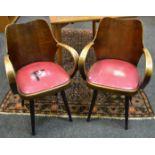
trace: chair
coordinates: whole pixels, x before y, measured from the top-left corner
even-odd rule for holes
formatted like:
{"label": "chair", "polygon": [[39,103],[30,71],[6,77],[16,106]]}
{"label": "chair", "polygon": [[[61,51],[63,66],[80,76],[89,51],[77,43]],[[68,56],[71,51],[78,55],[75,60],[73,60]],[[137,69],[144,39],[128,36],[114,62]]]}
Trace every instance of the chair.
{"label": "chair", "polygon": [[[12,92],[16,94],[17,93],[21,96],[23,104],[25,100],[29,100],[31,120],[32,131],[32,135],[35,135],[35,118],[34,99],[41,96],[49,94],[56,94],[60,91],[69,117],[69,121],[72,121],[72,119],[65,92],[64,90],[70,85],[71,79],[74,75],[77,69],[78,59],[78,55],[76,51],[71,47],[65,44],[58,42],[53,35],[51,30],[46,21],[42,20],[37,20],[22,24],[14,24],[8,25],[5,31],[6,40],[7,46],[7,53],[4,58],[4,62],[7,76]],[[72,71],[68,73],[58,64],[54,62],[54,60],[56,53],[59,48],[63,48],[67,50],[72,56],[74,61],[74,65]]]}
{"label": "chair", "polygon": [[[94,90],[93,93],[93,97],[91,103],[87,120],[89,122],[96,99],[97,98],[98,90],[111,92],[123,95],[125,95],[125,129],[128,129],[128,119],[129,103],[132,99],[132,95],[134,95],[140,89],[144,88],[148,83],[151,77],[153,70],[153,64],[151,56],[148,50],[143,47],[143,42],[142,35],[143,33],[142,29],[142,25],[140,21],[135,19],[116,19],[107,17],[107,18],[102,19],[99,25],[98,31],[94,39],[89,44],[85,46],[80,55],[79,62],[78,64],[80,72],[84,80],[86,80],[87,85]],[[90,68],[87,73],[85,67],[86,59],[89,51],[93,46],[96,56],[96,61]],[[143,53],[145,58],[145,75],[142,81],[138,71],[137,65]]]}

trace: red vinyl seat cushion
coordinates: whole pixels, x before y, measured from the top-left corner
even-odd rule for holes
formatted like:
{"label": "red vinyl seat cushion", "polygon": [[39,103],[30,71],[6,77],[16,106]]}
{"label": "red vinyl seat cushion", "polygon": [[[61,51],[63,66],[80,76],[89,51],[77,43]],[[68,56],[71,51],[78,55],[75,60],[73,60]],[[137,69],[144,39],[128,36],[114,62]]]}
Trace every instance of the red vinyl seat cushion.
{"label": "red vinyl seat cushion", "polygon": [[50,62],[36,62],[34,63],[33,63],[23,67],[19,70],[18,71],[16,75],[16,81],[18,90],[23,94],[28,95],[45,91],[57,88],[69,83],[70,82],[70,78],[66,71],[60,66],[57,64]]}
{"label": "red vinyl seat cushion", "polygon": [[124,61],[112,59],[106,59],[98,61],[90,68],[90,69],[88,73],[87,80],[87,82],[91,84],[95,84],[100,86],[113,88],[127,90],[131,91],[137,89],[139,86],[140,81],[140,77],[137,69],[134,65]]}

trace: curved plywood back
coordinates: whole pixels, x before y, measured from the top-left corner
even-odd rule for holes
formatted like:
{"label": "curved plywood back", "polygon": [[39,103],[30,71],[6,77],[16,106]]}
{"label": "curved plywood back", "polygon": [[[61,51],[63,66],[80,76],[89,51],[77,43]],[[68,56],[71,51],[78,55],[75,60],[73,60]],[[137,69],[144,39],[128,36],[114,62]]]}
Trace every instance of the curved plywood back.
{"label": "curved plywood back", "polygon": [[97,35],[95,41],[94,50],[95,48],[97,60],[98,59],[108,59],[106,58],[118,59],[122,60],[127,61],[136,65],[138,62],[142,54],[143,45],[142,38],[142,25],[140,21],[139,20],[129,19],[131,20],[124,19],[104,18],[100,23]]}
{"label": "curved plywood back", "polygon": [[56,42],[46,21],[42,20],[37,20],[23,24],[13,24],[9,25],[6,29],[6,35],[8,52],[11,61],[16,71],[22,67],[33,62],[42,61],[53,61],[55,53],[57,49],[56,44]]}

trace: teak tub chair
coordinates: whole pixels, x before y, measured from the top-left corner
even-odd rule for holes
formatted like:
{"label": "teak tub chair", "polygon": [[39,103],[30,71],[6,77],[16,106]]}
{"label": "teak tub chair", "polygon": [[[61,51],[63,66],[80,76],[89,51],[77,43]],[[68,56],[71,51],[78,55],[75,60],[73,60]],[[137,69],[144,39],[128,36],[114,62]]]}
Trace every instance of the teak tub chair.
{"label": "teak tub chair", "polygon": [[[65,44],[58,42],[53,35],[51,30],[47,22],[43,20],[37,20],[22,24],[14,24],[8,25],[5,31],[7,48],[7,53],[4,58],[6,73],[12,92],[21,96],[23,102],[25,100],[29,100],[31,120],[32,131],[32,135],[35,135],[35,118],[34,99],[38,97],[50,94],[57,94],[57,92],[61,92],[62,97],[69,117],[69,120],[72,121],[72,119],[65,92],[64,90],[70,85],[71,79],[75,73],[77,68],[78,59],[78,55],[76,51],[71,47]],[[56,53],[59,48],[64,48],[72,55],[74,62],[73,69],[71,73],[67,73],[61,66],[54,62],[54,58]]]}
{"label": "teak tub chair", "polygon": [[[125,95],[125,129],[128,129],[128,119],[129,103],[132,99],[132,95],[138,92],[138,90],[144,88],[148,83],[152,74],[153,70],[153,64],[151,56],[148,49],[144,48],[143,43],[143,35],[142,24],[140,20],[134,19],[116,19],[107,17],[101,20],[98,30],[94,39],[89,44],[85,46],[80,55],[79,60],[79,69],[82,76],[86,81],[87,85],[94,90],[92,99],[87,120],[89,122],[96,99],[97,98],[98,90],[104,91],[108,91],[114,93],[120,94],[121,95]],[[90,68],[87,73],[86,69],[85,64],[88,53],[91,48],[95,48],[94,49],[96,56],[96,61]],[[143,80],[138,71],[137,65],[142,55],[144,55],[145,59],[145,75]]]}

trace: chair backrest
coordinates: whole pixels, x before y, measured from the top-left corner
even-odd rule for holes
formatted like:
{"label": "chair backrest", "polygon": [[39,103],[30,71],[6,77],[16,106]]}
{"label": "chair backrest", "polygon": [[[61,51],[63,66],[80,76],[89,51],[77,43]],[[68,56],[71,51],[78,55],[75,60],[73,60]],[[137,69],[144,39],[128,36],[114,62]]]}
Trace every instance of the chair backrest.
{"label": "chair backrest", "polygon": [[110,59],[108,58],[114,59],[118,59],[126,61],[135,64],[136,66],[142,54],[143,46],[143,34],[142,25],[140,21],[136,19],[119,19],[109,18],[105,18],[100,22],[99,26],[95,41],[94,47],[96,54],[97,59]]}
{"label": "chair backrest", "polygon": [[28,64],[39,61],[53,61],[57,49],[56,45],[56,41],[52,34],[50,29],[46,21],[42,20],[37,20],[22,24],[14,24],[8,25],[5,31],[7,46],[8,53],[11,61],[16,71],[22,67]]}

